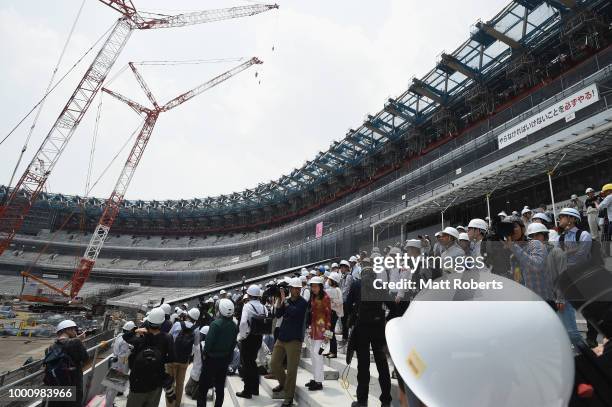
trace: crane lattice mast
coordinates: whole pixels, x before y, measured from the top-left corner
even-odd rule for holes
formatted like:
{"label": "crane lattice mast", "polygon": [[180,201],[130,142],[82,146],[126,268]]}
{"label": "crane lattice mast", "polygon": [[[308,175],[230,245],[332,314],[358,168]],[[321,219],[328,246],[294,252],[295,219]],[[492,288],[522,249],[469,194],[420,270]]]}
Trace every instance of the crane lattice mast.
{"label": "crane lattice mast", "polygon": [[88,278],[108,235],[110,229],[119,213],[125,194],[147,145],[159,115],[180,105],[211,88],[223,82],[254,65],[263,63],[255,57],[206,82],[187,92],[180,95],[160,107],[151,91],[135,66],[131,62],[129,65],[142,89],[154,108],[147,108],[136,102],[117,93],[104,88],[102,90],[125,103],[134,110],[145,117],[144,123],[136,139],[113,191],[106,203],[101,216],[87,248],[76,269],[71,280],[62,290],[66,295],[66,290],[70,285],[70,298],[75,299],[83,285]]}
{"label": "crane lattice mast", "polygon": [[8,198],[0,209],[0,255],[8,248],[15,235],[21,227],[30,209],[38,197],[60,157],[94,98],[128,40],[134,29],[149,29],[179,27],[255,15],[279,7],[275,5],[257,4],[229,8],[188,13],[158,18],[146,18],[139,14],[130,0],[98,0],[119,12],[122,16],[117,20],[105,42],[71,96],[20,179],[8,193]]}

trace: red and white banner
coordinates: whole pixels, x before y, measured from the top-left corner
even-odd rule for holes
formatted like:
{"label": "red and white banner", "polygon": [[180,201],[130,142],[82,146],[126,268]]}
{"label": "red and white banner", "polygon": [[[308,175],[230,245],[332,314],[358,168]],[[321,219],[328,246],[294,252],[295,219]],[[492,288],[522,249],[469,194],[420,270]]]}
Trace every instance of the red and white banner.
{"label": "red and white banner", "polygon": [[596,84],[592,84],[558,102],[546,109],[534,115],[514,126],[504,131],[497,136],[499,149],[503,148],[560,120],[570,121],[574,119],[576,112],[598,101],[599,95]]}

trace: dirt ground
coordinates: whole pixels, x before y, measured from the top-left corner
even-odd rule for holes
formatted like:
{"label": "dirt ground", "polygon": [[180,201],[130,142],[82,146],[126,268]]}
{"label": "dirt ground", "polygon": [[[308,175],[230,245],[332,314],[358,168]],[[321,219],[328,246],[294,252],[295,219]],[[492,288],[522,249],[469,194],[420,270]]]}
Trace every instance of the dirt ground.
{"label": "dirt ground", "polygon": [[0,337],[0,372],[4,372],[9,370],[13,370],[23,365],[26,360],[31,356],[36,360],[41,359],[44,355],[44,351],[52,342],[55,338],[33,338],[9,336],[5,337]]}

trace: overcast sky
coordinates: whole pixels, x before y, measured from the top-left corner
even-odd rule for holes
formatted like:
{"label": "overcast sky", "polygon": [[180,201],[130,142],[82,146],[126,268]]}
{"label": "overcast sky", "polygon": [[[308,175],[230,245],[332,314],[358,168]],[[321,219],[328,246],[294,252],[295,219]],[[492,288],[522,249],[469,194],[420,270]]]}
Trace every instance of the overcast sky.
{"label": "overcast sky", "polygon": [[[328,148],[332,141],[341,139],[349,128],[357,128],[367,114],[379,111],[387,98],[404,92],[413,76],[421,76],[433,67],[441,51],[451,52],[468,38],[470,28],[479,18],[489,20],[509,1],[493,0],[436,0],[424,3],[410,0],[279,0],[280,9],[251,17],[187,27],[134,32],[107,79],[115,78],[108,87],[149,106],[128,69],[116,76],[129,61],[158,60],[207,60],[257,56],[265,62],[240,74],[179,107],[161,115],[126,197],[130,199],[168,199],[202,197],[239,191],[282,176]],[[0,54],[4,63],[0,64],[0,141],[43,94],[82,0],[3,0],[0,4]],[[47,186],[49,191],[83,196],[98,102],[97,96],[55,168]],[[126,106],[104,94],[102,104],[92,178],[97,179],[139,123],[139,117]],[[237,61],[191,65],[143,66],[140,70],[159,101],[166,101],[236,65]],[[87,0],[59,70],[58,79],[113,23],[119,14],[98,1]],[[47,100],[17,175],[22,173],[94,56],[92,52]],[[173,14],[186,11],[254,4],[250,1],[133,0],[138,9]],[[32,121],[28,120],[0,148],[0,184],[7,184]],[[93,190],[92,195],[105,198],[111,192],[129,149],[125,150]]]}

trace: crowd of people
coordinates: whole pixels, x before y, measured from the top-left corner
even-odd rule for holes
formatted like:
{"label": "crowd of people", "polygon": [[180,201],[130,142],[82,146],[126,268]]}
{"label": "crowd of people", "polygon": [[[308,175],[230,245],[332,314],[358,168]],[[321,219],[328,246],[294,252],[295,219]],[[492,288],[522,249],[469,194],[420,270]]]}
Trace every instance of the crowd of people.
{"label": "crowd of people", "polygon": [[[259,396],[260,375],[278,381],[272,392],[283,399],[281,406],[292,406],[297,386],[305,386],[310,392],[325,391],[324,374],[325,359],[337,358],[341,352],[349,364],[355,352],[357,360],[357,388],[352,407],[367,406],[370,387],[370,358],[372,354],[378,373],[381,406],[390,406],[392,380],[399,380],[402,406],[423,406],[390,363],[385,327],[388,321],[404,314],[420,291],[391,284],[383,292],[369,298],[367,288],[375,285],[374,281],[397,282],[402,280],[427,281],[458,271],[451,264],[468,264],[457,260],[468,256],[484,258],[484,262],[467,266],[468,270],[505,276],[526,287],[547,302],[559,316],[573,345],[578,346],[585,342],[592,348],[607,346],[598,344],[598,332],[590,323],[585,339],[578,330],[575,310],[558,287],[557,280],[564,271],[586,265],[594,254],[593,241],[603,241],[602,250],[609,250],[611,229],[608,215],[612,202],[612,184],[606,184],[598,195],[589,187],[585,203],[572,196],[572,204],[557,212],[557,218],[543,205],[535,209],[525,206],[521,211],[501,212],[492,219],[471,218],[466,226],[446,227],[431,238],[425,235],[382,248],[373,247],[370,253],[364,250],[344,260],[307,269],[258,285],[252,285],[228,292],[223,290],[209,298],[201,298],[197,307],[161,305],[151,310],[141,323],[126,322],[114,345],[115,360],[112,368],[129,375],[128,407],[157,406],[164,390],[167,406],[180,406],[185,394],[197,401],[198,406],[204,406],[213,392],[215,407],[222,406],[227,375],[240,374],[244,386],[235,396],[247,399]],[[75,324],[69,320],[59,324],[57,346],[64,347],[74,366],[82,366],[87,356],[80,347]],[[378,258],[395,257],[404,253],[411,257],[436,256],[443,260],[438,267],[420,263],[412,269],[385,267],[382,273],[374,268]],[[311,361],[311,381],[296,384],[298,368],[305,346]],[[106,405],[111,407],[118,390],[108,389]],[[189,363],[193,364],[186,384],[185,378]],[[403,364],[406,360],[391,360],[396,364]]]}

